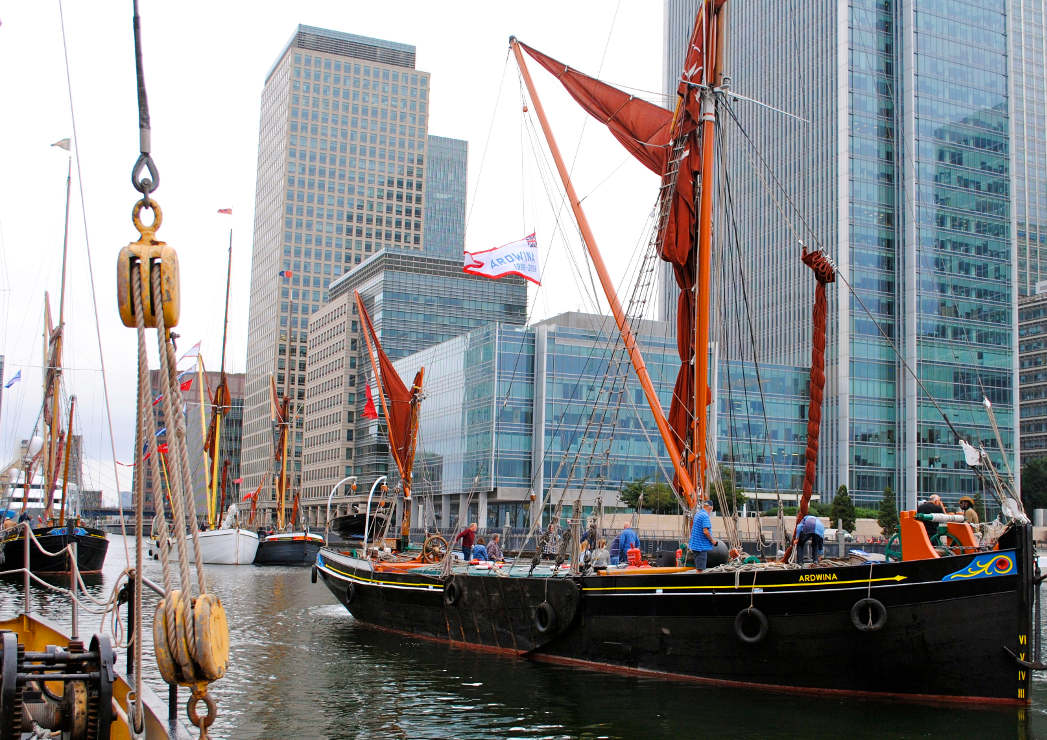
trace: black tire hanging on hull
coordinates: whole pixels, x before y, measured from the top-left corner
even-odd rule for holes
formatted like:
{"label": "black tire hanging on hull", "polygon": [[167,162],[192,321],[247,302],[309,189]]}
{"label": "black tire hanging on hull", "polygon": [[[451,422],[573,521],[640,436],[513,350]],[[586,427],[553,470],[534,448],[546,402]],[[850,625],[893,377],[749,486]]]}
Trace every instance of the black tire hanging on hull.
{"label": "black tire hanging on hull", "polygon": [[[734,623],[734,630],[737,638],[747,644],[757,644],[765,638],[769,630],[769,623],[765,614],[757,608],[749,607],[740,611],[736,616]],[[755,632],[751,629],[755,625]]]}
{"label": "black tire hanging on hull", "polygon": [[851,622],[858,631],[865,632],[874,632],[880,630],[887,622],[887,610],[884,604],[875,598],[867,597],[856,601],[850,611]]}

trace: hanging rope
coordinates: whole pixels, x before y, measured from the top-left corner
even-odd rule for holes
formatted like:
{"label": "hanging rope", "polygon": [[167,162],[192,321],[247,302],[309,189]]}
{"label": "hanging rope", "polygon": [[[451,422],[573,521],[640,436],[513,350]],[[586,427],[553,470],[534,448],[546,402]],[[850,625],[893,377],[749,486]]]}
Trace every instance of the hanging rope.
{"label": "hanging rope", "polygon": [[[174,344],[169,329],[177,324],[180,298],[177,253],[155,236],[162,223],[162,210],[151,197],[160,179],[150,153],[150,128],[141,54],[140,23],[135,0],[133,21],[139,111],[140,155],[132,171],[132,184],[143,196],[132,208],[132,222],[140,237],[122,249],[118,259],[118,306],[124,326],[135,327],[138,341],[138,416],[135,457],[138,472],[136,526],[139,544],[135,572],[135,693],[128,705],[135,729],[143,727],[141,650],[142,620],[142,547],[145,459],[152,459],[149,467],[154,491],[164,491],[158,437],[151,408],[146,328],[156,328],[162,410],[167,435],[170,465],[165,466],[178,564],[178,590],[171,569],[171,551],[162,493],[155,497],[165,597],[159,602],[153,624],[154,646],[159,671],[166,682],[192,687],[186,715],[204,738],[218,711],[208,692],[208,684],[224,675],[228,661],[228,625],[220,599],[208,592],[199,543],[195,500],[191,488],[191,476]],[[198,596],[193,599],[190,552],[194,561]],[[143,209],[152,211],[153,222],[147,225],[140,219]],[[195,709],[202,700],[208,711],[202,718]]]}

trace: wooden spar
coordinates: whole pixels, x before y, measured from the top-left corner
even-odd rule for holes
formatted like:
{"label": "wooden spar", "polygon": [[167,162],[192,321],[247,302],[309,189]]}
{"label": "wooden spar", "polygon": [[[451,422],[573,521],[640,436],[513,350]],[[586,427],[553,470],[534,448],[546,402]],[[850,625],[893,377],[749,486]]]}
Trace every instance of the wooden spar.
{"label": "wooden spar", "polygon": [[285,513],[284,509],[287,477],[286,472],[288,439],[289,435],[289,398],[285,395],[282,401],[283,426],[280,476],[277,487],[277,531],[282,531],[285,525]]}
{"label": "wooden spar", "polygon": [[211,462],[209,458],[206,444],[207,436],[207,425],[205,421],[205,412],[206,404],[204,387],[205,387],[202,358],[198,352],[196,359],[197,363],[198,390],[200,409],[199,415],[200,421],[202,446],[201,450],[206,494],[208,528],[214,528],[213,500],[212,487],[216,473],[212,471]]}
{"label": "wooden spar", "polygon": [[[212,402],[212,416],[214,434],[212,443],[213,447],[210,482],[208,489],[208,523],[213,528],[220,522],[225,500],[225,483],[222,479],[222,503],[218,506],[218,476],[220,453],[220,437],[225,407],[228,402],[228,390],[224,367],[226,349],[231,267],[232,229],[229,230],[229,245],[227,265],[227,281],[224,312],[222,349],[219,379]],[[204,437],[205,442],[207,438],[206,431]]]}
{"label": "wooden spar", "polygon": [[62,502],[59,520],[59,526],[63,526],[65,522],[65,517],[67,508],[69,463],[71,448],[73,417],[76,397],[71,395],[70,400],[69,418],[67,430],[63,477],[62,498]]}
{"label": "wooden spar", "polygon": [[692,477],[685,466],[675,439],[667,421],[628,320],[625,315],[609,274],[559,151],[541,103],[515,37],[510,37],[510,43],[562,182],[585,244],[604,291],[629,356],[653,415],[660,434],[671,459],[677,477],[683,489],[683,495],[689,507],[693,507],[696,500],[696,492]]}
{"label": "wooden spar", "polygon": [[714,178],[715,158],[715,104],[711,88],[721,80],[722,71],[724,30],[717,20],[717,14],[706,7],[705,49],[712,51],[706,56],[713,59],[712,70],[706,65],[705,81],[708,87],[703,93],[702,108],[702,156],[700,202],[698,227],[699,245],[697,261],[696,304],[698,311],[695,335],[695,382],[693,451],[695,455],[694,477],[705,499],[705,476],[708,466],[707,453],[707,426],[709,387],[709,332],[712,218],[712,199],[715,186]]}

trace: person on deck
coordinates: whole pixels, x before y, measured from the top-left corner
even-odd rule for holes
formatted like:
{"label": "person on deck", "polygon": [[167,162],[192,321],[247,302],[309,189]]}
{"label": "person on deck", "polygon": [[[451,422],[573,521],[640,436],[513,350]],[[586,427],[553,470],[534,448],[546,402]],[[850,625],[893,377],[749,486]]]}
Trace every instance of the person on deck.
{"label": "person on deck", "polygon": [[555,521],[551,521],[548,526],[545,545],[543,549],[543,555],[548,558],[555,558],[559,552],[561,542],[561,538],[558,523]]}
{"label": "person on deck", "polygon": [[489,559],[493,561],[500,561],[504,559],[504,557],[501,546],[500,536],[499,532],[492,535],[490,543],[487,546],[487,554]]}
{"label": "person on deck", "polygon": [[974,507],[974,500],[968,496],[964,496],[959,499],[959,506],[967,524],[978,524],[980,521],[979,515]]}
{"label": "person on deck", "polygon": [[476,559],[482,561],[486,561],[490,559],[487,547],[485,545],[485,541],[482,537],[477,539],[476,543],[472,549],[472,559]]}
{"label": "person on deck", "polygon": [[798,539],[797,560],[802,565],[804,561],[805,544],[810,540],[811,543],[812,562],[817,563],[823,555],[824,537],[824,525],[818,517],[808,514],[797,524],[795,535]]}
{"label": "person on deck", "polygon": [[[917,513],[922,514],[943,514],[947,512],[938,494],[932,494],[928,500],[918,505],[917,509]],[[922,521],[923,524],[928,533],[928,537],[932,537],[937,534],[938,524],[930,521]]]}
{"label": "person on deck", "polygon": [[696,512],[689,541],[688,547],[694,554],[694,561],[696,572],[702,572],[707,565],[708,552],[718,544],[711,531],[711,514],[713,507],[711,500],[705,500]]}
{"label": "person on deck", "polygon": [[640,547],[639,539],[631,524],[627,524],[620,534],[618,535],[612,543],[610,552],[611,564],[618,564],[625,561],[628,552],[631,547]]}
{"label": "person on deck", "polygon": [[597,543],[597,547],[592,554],[592,559],[591,563],[593,568],[606,568],[610,563],[610,554],[607,548],[607,542],[605,538],[600,538]]}
{"label": "person on deck", "polygon": [[455,542],[461,539],[462,545],[462,551],[464,559],[467,562],[472,559],[472,549],[475,541],[478,524],[474,522],[460,532],[455,538]]}

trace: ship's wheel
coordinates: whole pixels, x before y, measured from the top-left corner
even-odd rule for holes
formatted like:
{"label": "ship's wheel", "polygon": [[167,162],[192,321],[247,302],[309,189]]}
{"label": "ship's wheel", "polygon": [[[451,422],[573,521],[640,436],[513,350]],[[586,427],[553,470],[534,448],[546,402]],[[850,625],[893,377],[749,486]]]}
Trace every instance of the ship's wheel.
{"label": "ship's wheel", "polygon": [[422,560],[427,563],[434,563],[438,562],[444,558],[448,549],[448,545],[446,539],[439,535],[429,535],[425,540],[422,547]]}

